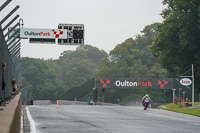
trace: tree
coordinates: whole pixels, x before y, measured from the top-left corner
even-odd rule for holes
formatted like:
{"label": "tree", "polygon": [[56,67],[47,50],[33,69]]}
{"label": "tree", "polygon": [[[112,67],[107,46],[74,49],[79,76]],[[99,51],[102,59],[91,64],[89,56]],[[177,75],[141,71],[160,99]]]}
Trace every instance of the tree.
{"label": "tree", "polygon": [[[167,8],[162,12],[162,16],[164,19],[163,23],[159,25],[158,30],[159,34],[154,43],[152,47],[153,54],[158,57],[158,62],[170,72],[171,72],[173,77],[179,76],[186,71],[191,68],[191,64],[194,64],[195,76],[195,80],[200,80],[200,44],[200,36],[199,38],[200,32],[200,0],[163,0],[163,4],[167,5]],[[196,82],[195,86],[200,92],[200,83]]]}
{"label": "tree", "polygon": [[[36,99],[43,100],[57,100],[60,96],[65,90],[65,87],[62,81],[56,79],[56,76],[53,70],[52,70],[45,64],[44,60],[39,59],[27,58],[22,58],[21,60],[23,65],[22,66],[22,73],[24,78],[23,79],[23,84],[26,85],[32,85],[32,94],[31,94],[33,99],[38,100]],[[26,87],[25,85],[24,87]]]}
{"label": "tree", "polygon": [[94,77],[94,72],[97,71],[98,71],[97,68],[101,59],[108,57],[107,53],[104,51],[92,46],[88,45],[81,45],[74,51],[65,51],[60,55],[59,59],[54,61],[48,60],[46,62],[56,73],[57,78],[63,81],[67,89],[67,90],[72,88],[73,87],[77,87],[83,84],[89,80],[90,79]]}

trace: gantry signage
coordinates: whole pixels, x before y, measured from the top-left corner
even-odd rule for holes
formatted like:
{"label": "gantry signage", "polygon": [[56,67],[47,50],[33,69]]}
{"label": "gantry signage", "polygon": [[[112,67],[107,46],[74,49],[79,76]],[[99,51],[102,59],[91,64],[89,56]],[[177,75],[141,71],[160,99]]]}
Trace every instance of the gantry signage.
{"label": "gantry signage", "polygon": [[42,29],[26,28],[21,28],[20,31],[20,38],[35,38],[50,39],[57,39],[55,38],[62,39],[66,39],[67,37],[67,29]]}
{"label": "gantry signage", "polygon": [[140,78],[142,79],[136,78],[96,78],[96,83],[95,87],[98,88],[117,88],[134,89],[172,89],[174,86],[174,79],[172,78]]}
{"label": "gantry signage", "polygon": [[67,29],[68,33],[67,35],[69,36],[65,39],[58,39],[58,44],[61,45],[80,45],[84,44],[84,38],[85,34],[84,36],[85,31],[84,30],[84,25],[82,24],[59,24],[58,27],[58,29],[63,30],[63,29]]}

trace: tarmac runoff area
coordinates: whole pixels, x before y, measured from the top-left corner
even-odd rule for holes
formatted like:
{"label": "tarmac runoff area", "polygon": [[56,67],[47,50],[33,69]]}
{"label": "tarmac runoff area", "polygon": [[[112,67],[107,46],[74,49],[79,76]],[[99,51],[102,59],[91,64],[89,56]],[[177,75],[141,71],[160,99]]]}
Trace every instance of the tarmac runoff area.
{"label": "tarmac runoff area", "polygon": [[189,115],[162,110],[154,109],[145,110],[141,107],[119,106],[106,106],[72,105],[34,105],[26,108],[28,119],[29,117],[31,133],[93,133],[147,133],[145,132],[152,133],[199,133],[200,129],[200,117],[197,117]]}

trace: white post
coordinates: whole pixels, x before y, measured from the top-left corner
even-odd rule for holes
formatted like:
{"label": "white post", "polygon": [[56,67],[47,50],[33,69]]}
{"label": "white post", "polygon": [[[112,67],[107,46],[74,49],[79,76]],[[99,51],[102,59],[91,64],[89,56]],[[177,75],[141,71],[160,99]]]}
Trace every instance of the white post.
{"label": "white post", "polygon": [[[194,72],[193,63],[192,65],[192,76],[179,76],[182,77],[191,77],[192,79],[192,106],[194,106]],[[191,70],[191,69],[185,72],[185,73]]]}
{"label": "white post", "polygon": [[185,99],[185,95],[186,91],[183,92],[183,104],[185,100],[184,99]]}
{"label": "white post", "polygon": [[179,101],[181,107],[181,103],[180,94],[181,88],[179,88]]}
{"label": "white post", "polygon": [[200,101],[200,93],[199,95],[199,103]]}
{"label": "white post", "polygon": [[176,89],[175,88],[171,90],[173,90],[173,104],[175,101],[174,102],[175,99],[175,93]]}
{"label": "white post", "polygon": [[194,74],[193,63],[192,66],[192,106],[194,106]]}
{"label": "white post", "polygon": [[118,103],[119,106],[120,99],[117,99]]}

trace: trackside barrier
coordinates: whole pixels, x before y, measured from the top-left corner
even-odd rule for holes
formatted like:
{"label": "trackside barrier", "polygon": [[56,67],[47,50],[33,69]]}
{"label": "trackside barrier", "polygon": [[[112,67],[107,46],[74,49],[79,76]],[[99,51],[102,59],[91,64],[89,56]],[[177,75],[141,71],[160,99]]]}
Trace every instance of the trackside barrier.
{"label": "trackside barrier", "polygon": [[21,121],[20,123],[21,117],[21,109],[22,105],[21,102],[22,104],[21,94],[16,95],[5,107],[1,107],[3,108],[3,111],[0,111],[0,133],[20,133],[20,127]]}
{"label": "trackside barrier", "polygon": [[49,100],[34,100],[33,103],[33,105],[51,105],[51,101]]}
{"label": "trackside barrier", "polygon": [[119,104],[115,104],[102,102],[98,102],[99,105],[108,106],[121,106]]}
{"label": "trackside barrier", "polygon": [[[57,100],[57,105],[88,105],[88,102],[77,101],[73,101],[61,100]],[[118,106],[118,104],[107,103],[99,102],[98,101],[97,105],[110,106]]]}
{"label": "trackside barrier", "polygon": [[77,101],[73,101],[61,100],[57,100],[57,105],[87,105],[87,102]]}

